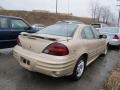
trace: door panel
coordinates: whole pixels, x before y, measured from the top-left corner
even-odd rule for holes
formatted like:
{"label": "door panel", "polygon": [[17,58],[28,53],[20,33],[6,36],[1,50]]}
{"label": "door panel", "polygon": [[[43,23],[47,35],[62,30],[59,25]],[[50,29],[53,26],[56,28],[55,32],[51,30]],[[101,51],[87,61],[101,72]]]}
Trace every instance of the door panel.
{"label": "door panel", "polygon": [[83,32],[82,35],[84,32],[85,36],[83,37],[85,46],[88,52],[88,61],[90,61],[96,57],[97,56],[99,56],[97,54],[98,42],[95,38],[94,34],[90,26],[88,26],[84,28],[82,32]]}
{"label": "door panel", "polygon": [[98,57],[97,53],[97,49],[98,45],[96,40],[92,39],[94,40],[85,40],[85,46],[88,52],[88,60],[90,61],[96,57],[97,55]]}
{"label": "door panel", "polygon": [[9,26],[8,19],[6,18],[2,18],[1,16],[0,21],[0,38],[1,42],[3,40],[10,40],[11,39],[10,35],[11,37],[11,32],[9,28]]}
{"label": "door panel", "polygon": [[94,34],[97,45],[97,49],[96,54],[100,55],[103,50],[105,49],[106,43],[105,44],[106,40],[104,39],[100,39],[99,37],[100,33],[98,32],[99,31],[94,28],[92,26],[91,28]]}
{"label": "door panel", "polygon": [[13,41],[11,35],[12,37],[12,33],[10,29],[9,22],[9,18],[1,17],[0,18],[0,48],[7,48],[12,46],[13,42],[11,41]]}

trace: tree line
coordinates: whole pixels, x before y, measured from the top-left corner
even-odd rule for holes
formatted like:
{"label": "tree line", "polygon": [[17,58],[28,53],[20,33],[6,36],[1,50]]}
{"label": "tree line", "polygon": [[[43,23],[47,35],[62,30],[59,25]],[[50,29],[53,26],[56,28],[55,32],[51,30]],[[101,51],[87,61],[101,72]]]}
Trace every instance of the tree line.
{"label": "tree line", "polygon": [[91,8],[90,8],[92,19],[96,22],[100,22],[108,24],[109,23],[115,23],[116,19],[114,14],[112,12],[110,8],[111,7],[101,5],[97,2],[91,2]]}

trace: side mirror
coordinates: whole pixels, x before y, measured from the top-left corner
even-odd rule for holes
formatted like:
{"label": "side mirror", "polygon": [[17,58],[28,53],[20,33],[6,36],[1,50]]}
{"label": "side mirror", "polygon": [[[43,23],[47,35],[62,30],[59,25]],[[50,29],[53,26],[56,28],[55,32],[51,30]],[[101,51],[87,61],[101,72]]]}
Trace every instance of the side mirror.
{"label": "side mirror", "polygon": [[107,37],[107,35],[99,35],[99,39],[103,39],[102,38],[106,39]]}

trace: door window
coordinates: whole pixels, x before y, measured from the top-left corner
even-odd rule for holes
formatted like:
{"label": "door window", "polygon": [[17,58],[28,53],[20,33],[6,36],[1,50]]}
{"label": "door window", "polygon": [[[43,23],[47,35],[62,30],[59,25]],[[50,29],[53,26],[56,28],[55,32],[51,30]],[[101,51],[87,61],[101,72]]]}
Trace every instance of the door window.
{"label": "door window", "polygon": [[7,18],[0,18],[0,28],[5,29],[9,28],[8,27],[8,22]]}
{"label": "door window", "polygon": [[30,27],[23,21],[24,20],[19,19],[12,19],[11,21],[11,25],[12,29],[26,29]]}
{"label": "door window", "polygon": [[[87,39],[94,39],[94,35],[93,32],[90,27],[85,27],[82,32],[82,34],[81,32],[82,36],[81,34],[82,38]],[[84,35],[83,36],[83,34],[84,34]]]}
{"label": "door window", "polygon": [[92,30],[96,39],[99,39],[99,35],[100,35],[99,31],[97,30],[93,27],[91,27]]}

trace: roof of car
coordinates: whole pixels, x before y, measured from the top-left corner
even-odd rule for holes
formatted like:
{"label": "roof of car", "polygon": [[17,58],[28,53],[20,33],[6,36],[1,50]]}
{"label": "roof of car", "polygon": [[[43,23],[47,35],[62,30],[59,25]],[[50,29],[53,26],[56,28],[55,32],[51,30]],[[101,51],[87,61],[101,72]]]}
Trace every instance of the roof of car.
{"label": "roof of car", "polygon": [[65,20],[56,22],[57,23],[60,24],[58,23],[62,23],[75,24],[85,24],[82,22],[71,20]]}
{"label": "roof of car", "polygon": [[79,26],[80,27],[84,27],[89,25],[82,23],[84,22],[74,21],[70,20],[72,21],[69,20],[63,20],[65,21],[60,21],[56,22],[56,24],[60,24],[64,23],[71,24],[75,24]]}
{"label": "roof of car", "polygon": [[78,27],[82,28],[86,26],[90,26],[89,25],[76,21],[59,21],[55,24],[60,24],[65,23],[70,24],[74,24],[78,25]]}
{"label": "roof of car", "polygon": [[17,18],[21,19],[22,19],[22,18],[14,16],[12,16],[0,15],[0,17],[9,18],[16,18],[19,19]]}
{"label": "roof of car", "polygon": [[78,24],[80,28],[81,27],[82,28],[86,26],[90,26],[86,24]]}

